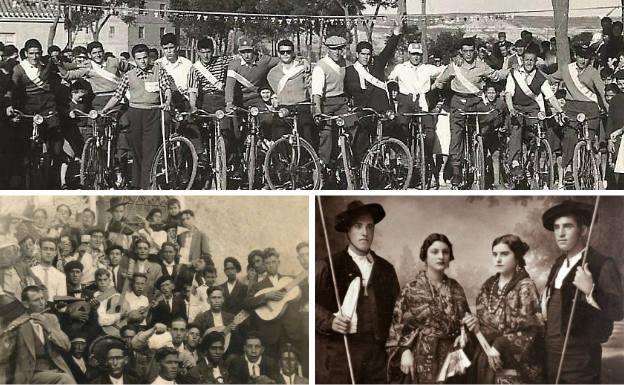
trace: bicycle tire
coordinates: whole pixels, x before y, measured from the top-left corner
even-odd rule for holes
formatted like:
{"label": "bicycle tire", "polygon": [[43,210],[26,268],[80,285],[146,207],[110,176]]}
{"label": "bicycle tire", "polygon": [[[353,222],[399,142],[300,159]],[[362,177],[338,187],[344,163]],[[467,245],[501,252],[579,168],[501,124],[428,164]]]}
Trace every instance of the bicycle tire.
{"label": "bicycle tire", "polygon": [[[198,158],[193,145],[190,140],[185,137],[178,136],[168,140],[164,143],[160,145],[153,160],[150,173],[150,188],[157,190],[189,190],[193,184],[196,175]],[[165,146],[169,147],[167,154],[167,163],[169,182],[167,183],[164,170],[164,160]]]}
{"label": "bicycle tire", "polygon": [[416,142],[416,147],[414,157],[418,157],[417,161],[421,186],[421,190],[426,190],[427,182],[427,168],[428,170],[427,160],[425,156],[424,139],[421,135]]}
{"label": "bicycle tire", "polygon": [[355,188],[354,174],[352,169],[353,157],[350,146],[348,142],[348,138],[344,136],[339,136],[338,141],[339,151],[340,149],[339,157],[336,161],[336,168],[335,172],[336,184],[336,189],[341,189],[354,190]]}
{"label": "bicycle tire", "polygon": [[[268,187],[273,190],[279,189],[296,190],[319,190],[321,187],[321,165],[320,160],[311,145],[302,138],[298,138],[300,146],[296,146],[291,143],[295,140],[292,136],[285,136],[274,142],[269,149],[266,154],[264,165],[264,173]],[[304,167],[303,174],[309,174],[311,178],[301,175],[298,171],[302,169],[301,162],[303,158],[303,166],[310,165],[314,167],[307,173]],[[287,180],[282,181],[282,175],[287,176]],[[284,164],[286,168],[279,168],[280,164]],[[302,155],[302,151],[308,154],[306,156]]]}
{"label": "bicycle tire", "polygon": [[474,158],[474,183],[476,183],[479,190],[485,190],[485,183],[486,171],[484,150],[482,137],[478,135],[477,140],[475,145]]}
{"label": "bicycle tire", "polygon": [[[49,159],[46,155],[36,156],[32,156],[35,154],[31,154],[29,157],[26,175],[25,186],[27,190],[38,190],[49,189],[49,165],[47,168],[45,164],[49,164]],[[42,161],[41,157],[45,158]]]}
{"label": "bicycle tire", "polygon": [[253,190],[254,186],[255,179],[256,165],[256,139],[254,135],[250,135],[246,157],[247,155],[247,170],[248,186],[248,190]]}
{"label": "bicycle tire", "polygon": [[578,141],[574,149],[573,162],[573,173],[575,189],[580,190],[600,190],[602,187],[601,179],[594,155],[591,151],[587,151],[586,146],[586,141]]}
{"label": "bicycle tire", "polygon": [[541,139],[541,145],[539,149],[535,151],[534,158],[534,172],[535,174],[532,179],[530,186],[532,190],[541,190],[545,187],[549,190],[554,189],[554,163],[551,148],[547,140]]}
{"label": "bicycle tire", "polygon": [[102,187],[106,188],[106,186],[101,186],[102,181],[98,181],[99,170],[101,170],[99,152],[95,144],[95,138],[92,137],[86,140],[81,156],[80,175],[80,183],[82,188],[98,190],[104,189]]}
{"label": "bicycle tire", "polygon": [[[404,190],[408,188],[411,180],[413,169],[413,160],[410,152],[407,146],[400,140],[393,138],[383,138],[372,144],[363,160],[361,168],[362,182],[362,188],[367,190],[371,189],[380,190]],[[388,170],[391,166],[401,167],[400,172]],[[381,179],[383,188],[375,188],[376,181]],[[372,169],[380,170],[373,175]]]}
{"label": "bicycle tire", "polygon": [[215,186],[217,190],[227,190],[227,157],[225,143],[223,136],[219,136],[216,141],[215,146],[215,163],[214,167],[213,172],[215,176]]}

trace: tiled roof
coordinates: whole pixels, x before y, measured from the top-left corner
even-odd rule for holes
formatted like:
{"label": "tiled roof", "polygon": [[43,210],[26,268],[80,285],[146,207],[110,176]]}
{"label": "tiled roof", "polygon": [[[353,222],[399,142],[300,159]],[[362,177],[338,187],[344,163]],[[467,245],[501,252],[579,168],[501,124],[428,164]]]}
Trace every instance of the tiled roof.
{"label": "tiled roof", "polygon": [[43,20],[55,18],[55,8],[52,6],[44,6],[48,1],[36,1],[38,2],[19,0],[0,0],[0,19],[22,19]]}

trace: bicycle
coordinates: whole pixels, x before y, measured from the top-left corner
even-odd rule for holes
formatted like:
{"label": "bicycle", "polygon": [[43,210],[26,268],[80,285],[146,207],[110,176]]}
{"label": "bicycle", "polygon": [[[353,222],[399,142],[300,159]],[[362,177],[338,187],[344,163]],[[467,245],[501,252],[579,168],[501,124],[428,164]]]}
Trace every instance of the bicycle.
{"label": "bicycle", "polygon": [[356,179],[358,173],[354,166],[352,149],[350,143],[349,135],[345,128],[346,123],[344,118],[352,120],[355,114],[351,111],[343,114],[333,116],[325,114],[317,114],[317,126],[324,122],[332,122],[338,130],[338,146],[340,153],[336,162],[336,166],[335,170],[332,174],[335,179],[336,186],[343,189],[354,190],[359,184]]}
{"label": "bicycle", "polygon": [[[192,113],[188,112],[179,112],[176,116],[176,120],[180,122],[188,118],[194,118],[201,121],[201,127],[207,132],[207,139],[203,150],[208,152],[209,158],[208,164],[198,161],[196,177],[202,184],[201,188],[205,190],[213,187],[217,190],[227,190],[227,157],[226,153],[225,140],[221,130],[221,123],[224,118],[233,116],[233,113],[226,114],[223,110],[218,110],[213,113],[209,113],[201,108]],[[209,128],[211,120],[213,123]]]}
{"label": "bicycle", "polygon": [[491,110],[484,112],[466,112],[459,110],[459,114],[463,116],[475,116],[475,130],[470,130],[467,118],[464,130],[465,139],[463,164],[461,165],[462,173],[462,183],[461,188],[466,189],[470,189],[475,182],[479,190],[485,190],[485,171],[486,171],[484,150],[483,145],[483,139],[480,130],[479,116],[487,116],[495,110]]}
{"label": "bicycle", "polygon": [[166,137],[164,132],[164,141],[158,148],[152,163],[150,175],[150,189],[167,190],[171,189],[182,190],[187,190],[191,188],[194,182],[197,170],[198,157],[193,145],[190,140],[178,133],[179,121],[175,121]]}
{"label": "bicycle", "polygon": [[390,189],[393,190],[403,190],[408,188],[412,176],[413,160],[408,147],[401,141],[394,138],[383,136],[383,123],[392,120],[396,117],[394,111],[390,110],[384,113],[380,113],[371,108],[362,108],[362,112],[369,112],[376,120],[376,127],[375,140],[368,149],[366,154],[363,159],[360,171],[363,189],[382,190]]}
{"label": "bicycle", "polygon": [[264,173],[267,184],[270,189],[303,190],[318,190],[322,189],[321,162],[312,145],[300,136],[298,129],[298,106],[308,106],[312,104],[307,102],[289,106],[282,106],[278,111],[278,117],[287,121],[292,128],[291,133],[284,135],[273,143],[269,148],[266,154],[264,164]]}
{"label": "bicycle", "polygon": [[252,106],[247,109],[240,107],[236,107],[235,110],[241,111],[247,114],[245,122],[248,126],[242,162],[242,167],[243,171],[247,176],[248,189],[251,190],[262,184],[263,168],[264,162],[263,158],[268,150],[268,146],[262,135],[258,118],[262,114],[271,114],[274,112],[268,110],[260,111],[258,107]]}
{"label": "bicycle", "polygon": [[[535,120],[534,126],[536,135],[535,140],[531,140],[528,148],[522,145],[522,158],[521,165],[531,190],[541,190],[545,189],[549,190],[554,189],[555,182],[554,173],[554,162],[551,148],[549,143],[546,138],[546,129],[545,124],[546,120],[555,117],[556,113],[548,116],[540,110],[535,117],[519,112],[517,114],[531,120]],[[513,178],[513,183],[517,185],[521,182],[517,178]]]}
{"label": "bicycle", "polygon": [[45,122],[58,114],[53,110],[44,115],[38,114],[26,114],[19,110],[13,109],[12,115],[14,115],[13,121],[17,123],[22,119],[32,119],[32,130],[29,139],[29,147],[24,162],[24,167],[26,168],[25,177],[25,188],[30,190],[45,189],[50,187],[51,177],[50,173],[53,169],[54,157],[50,155],[47,141],[41,136],[40,127]]}
{"label": "bicycle", "polygon": [[[100,114],[97,110],[92,110],[87,113],[76,109],[69,112],[70,119],[87,118],[90,122],[90,126],[93,134],[86,140],[81,156],[80,175],[80,185],[84,188],[91,188],[95,190],[120,189],[126,189],[129,185],[129,174],[118,158],[113,154],[116,147],[116,135],[113,133],[116,126],[116,120],[111,116],[107,114]],[[103,121],[101,125],[97,122],[99,120]]]}
{"label": "bicycle", "polygon": [[[421,190],[426,190],[432,174],[434,174],[432,168],[434,165],[427,161],[425,154],[425,143],[424,145],[425,135],[422,123],[422,117],[430,116],[435,117],[448,114],[444,112],[434,113],[436,112],[418,112],[416,113],[403,113],[402,115],[410,119],[409,126],[408,146],[414,160],[413,167],[418,170],[421,183]],[[417,124],[414,123],[415,118],[419,118]]]}
{"label": "bicycle", "polygon": [[601,118],[599,116],[588,118],[584,113],[578,113],[575,120],[570,118],[570,122],[577,122],[581,127],[577,129],[578,141],[574,149],[573,160],[572,159],[573,169],[574,187],[578,190],[603,190],[603,186],[597,159],[595,154],[597,153],[590,139],[588,121]]}

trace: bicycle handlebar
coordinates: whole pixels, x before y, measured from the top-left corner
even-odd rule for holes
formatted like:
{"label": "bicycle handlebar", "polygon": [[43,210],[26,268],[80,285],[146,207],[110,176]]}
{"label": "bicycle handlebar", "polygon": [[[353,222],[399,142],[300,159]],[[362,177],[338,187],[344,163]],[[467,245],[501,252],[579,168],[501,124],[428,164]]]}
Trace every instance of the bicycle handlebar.
{"label": "bicycle handlebar", "polygon": [[445,112],[421,112],[411,113],[407,112],[409,113],[402,113],[403,116],[409,117],[436,116],[445,116],[449,114]]}
{"label": "bicycle handlebar", "polygon": [[488,115],[496,110],[493,109],[486,112],[480,112],[476,111],[472,112],[467,112],[460,110],[458,110],[460,115],[465,116],[479,116]]}
{"label": "bicycle handlebar", "polygon": [[538,120],[542,121],[545,120],[550,119],[559,115],[561,114],[556,112],[550,115],[546,115],[546,114],[540,111],[536,116],[532,116],[518,111],[515,113],[526,118],[534,120]]}
{"label": "bicycle handlebar", "polygon": [[15,115],[15,116],[18,120],[22,118],[26,118],[33,119],[34,123],[37,124],[41,124],[46,120],[56,115],[58,113],[55,111],[51,111],[47,114],[46,115],[36,114],[26,114],[21,111],[17,109],[13,109],[12,112],[11,116]]}
{"label": "bicycle handlebar", "polygon": [[112,116],[110,116],[110,112],[104,114],[99,111],[95,110],[91,110],[87,113],[86,113],[81,110],[77,109],[70,110],[69,117],[73,119],[79,117],[93,119],[93,120],[98,118],[99,117],[107,117],[112,118]]}

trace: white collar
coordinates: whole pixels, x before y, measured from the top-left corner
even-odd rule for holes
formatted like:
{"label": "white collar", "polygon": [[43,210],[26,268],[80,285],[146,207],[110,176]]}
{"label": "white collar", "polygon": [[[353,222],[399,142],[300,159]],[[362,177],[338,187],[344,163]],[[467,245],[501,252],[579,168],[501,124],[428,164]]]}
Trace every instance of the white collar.
{"label": "white collar", "polygon": [[573,266],[582,258],[584,251],[585,253],[585,248],[578,253],[572,257],[568,257],[567,260],[569,262],[569,266]]}
{"label": "white collar", "polygon": [[151,383],[154,384],[173,385],[177,383],[175,381],[167,380],[164,379],[160,376],[159,376]]}
{"label": "white collar", "polygon": [[366,256],[364,256],[358,255],[354,250],[353,252],[351,245],[350,245],[347,250],[348,253],[354,261],[355,262],[372,264],[373,260],[372,256],[370,252],[370,250]]}
{"label": "white collar", "polygon": [[176,265],[175,262],[175,261],[171,263],[167,263],[167,262],[163,260],[163,264],[167,267],[174,267]]}

